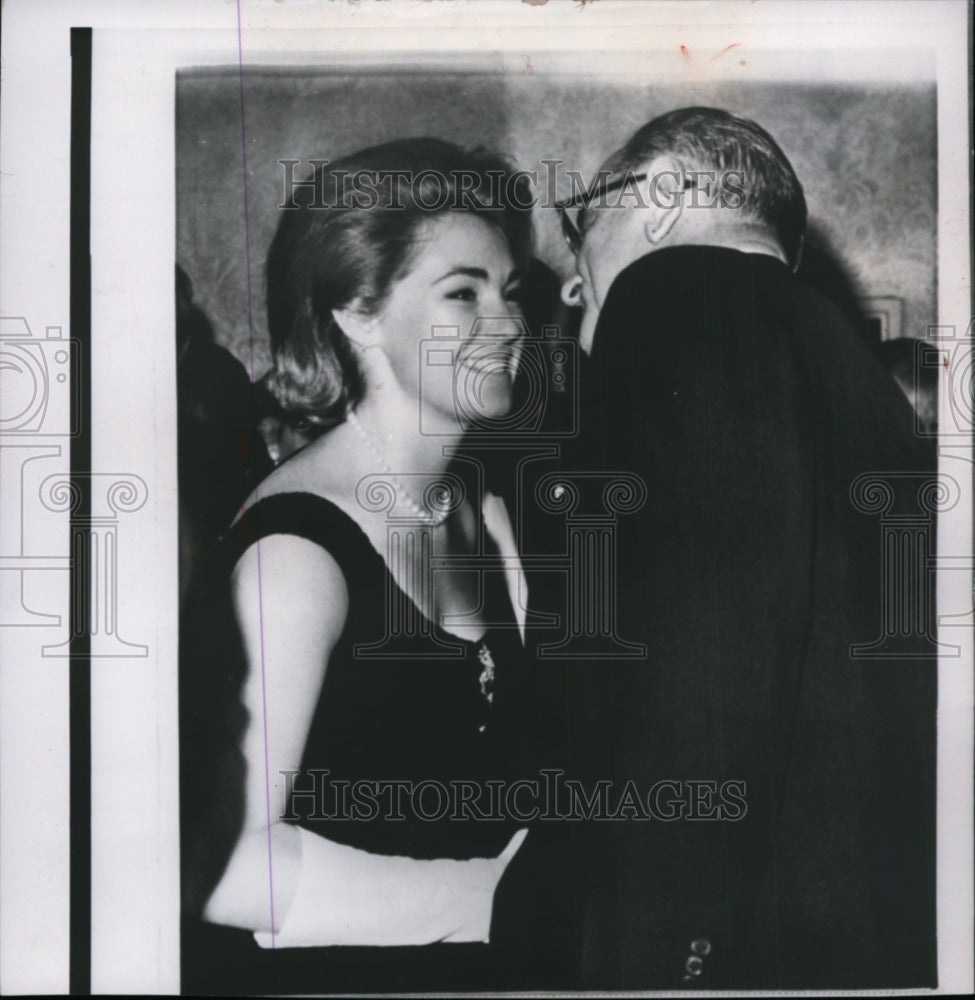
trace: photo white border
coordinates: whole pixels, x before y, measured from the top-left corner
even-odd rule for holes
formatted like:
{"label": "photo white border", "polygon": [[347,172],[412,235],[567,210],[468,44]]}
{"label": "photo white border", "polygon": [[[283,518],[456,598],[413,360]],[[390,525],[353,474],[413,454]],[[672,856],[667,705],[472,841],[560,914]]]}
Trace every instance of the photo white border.
{"label": "photo white border", "polygon": [[[793,0],[719,3],[559,2],[537,5],[510,0],[375,3],[173,2],[154,4],[7,0],[4,11],[2,112],[3,226],[0,247],[0,315],[25,315],[34,326],[68,325],[69,27],[93,27],[92,166],[92,466],[99,472],[139,475],[149,486],[148,503],[119,522],[119,628],[128,640],[149,645],[149,657],[92,661],[92,992],[175,993],[179,988],[177,727],[176,720],[177,588],[174,316],[172,270],[175,253],[175,71],[182,67],[390,62],[392,53],[439,53],[450,62],[478,53],[522,70],[522,54],[530,53],[536,72],[552,71],[568,53],[615,52],[609,75],[645,64],[661,82],[710,79],[800,79],[849,81],[914,79],[924,70],[907,59],[891,62],[890,50],[936,48],[938,96],[938,323],[971,332],[968,3]],[[67,661],[44,660],[38,650],[52,630],[0,630],[0,795],[0,991],[66,993],[68,986]],[[940,994],[973,989],[972,631],[955,627],[943,640],[963,647],[961,659],[944,660],[939,667],[938,896]],[[963,485],[962,502],[939,519],[939,556],[972,555],[972,441],[944,446],[940,467]],[[962,612],[972,603],[964,572],[939,576],[939,608]],[[750,65],[732,70],[705,57],[734,42]],[[67,608],[67,574],[50,574],[50,607]],[[803,50],[809,59],[784,61],[783,50]],[[942,426],[951,427],[952,412],[942,405]],[[661,67],[658,53],[670,51],[674,62]]]}

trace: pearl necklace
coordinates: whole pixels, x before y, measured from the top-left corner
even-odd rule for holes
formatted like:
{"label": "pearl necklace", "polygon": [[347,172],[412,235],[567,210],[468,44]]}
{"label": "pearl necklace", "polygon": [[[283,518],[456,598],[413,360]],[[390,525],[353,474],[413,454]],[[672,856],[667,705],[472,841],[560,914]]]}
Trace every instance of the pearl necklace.
{"label": "pearl necklace", "polygon": [[[450,511],[442,510],[435,514],[419,504],[404,486],[395,482],[396,476],[380,451],[371,435],[353,410],[349,410],[346,419],[379,463],[383,473],[391,477],[394,481],[393,485],[403,502],[416,514],[419,519],[435,527],[444,523]],[[482,669],[478,678],[480,693],[489,705],[493,704],[496,666],[486,642],[482,638],[476,646],[479,663]],[[487,723],[478,726],[478,731],[482,733],[486,731]]]}
{"label": "pearl necklace", "polygon": [[367,429],[352,409],[346,413],[346,419],[378,462],[383,473],[391,478],[392,484],[400,498],[409,509],[421,520],[433,527],[438,527],[444,523],[450,513],[450,509],[443,509],[433,512],[419,503],[399,480],[399,475],[394,472]]}

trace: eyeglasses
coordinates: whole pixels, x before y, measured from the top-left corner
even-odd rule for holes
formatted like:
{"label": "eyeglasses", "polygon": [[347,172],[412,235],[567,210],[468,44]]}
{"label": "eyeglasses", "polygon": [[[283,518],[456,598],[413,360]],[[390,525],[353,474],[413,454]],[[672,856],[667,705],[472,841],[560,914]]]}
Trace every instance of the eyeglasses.
{"label": "eyeglasses", "polygon": [[[644,181],[651,175],[647,173],[629,174],[616,180],[598,184],[587,192],[557,203],[553,205],[559,214],[563,235],[573,255],[579,255],[585,236],[567,212],[572,208],[587,208],[591,202],[603,195],[632,183]],[[682,181],[681,190],[687,190],[697,186],[696,182],[689,176]]]}
{"label": "eyeglasses", "polygon": [[599,197],[610,192],[621,188],[628,184],[645,180],[649,175],[645,173],[636,175],[629,174],[614,181],[608,181],[599,183],[588,191],[566,200],[557,202],[554,206],[559,215],[563,235],[573,255],[578,255],[581,249],[584,238],[583,234],[568,213],[570,208],[586,208],[593,201]]}

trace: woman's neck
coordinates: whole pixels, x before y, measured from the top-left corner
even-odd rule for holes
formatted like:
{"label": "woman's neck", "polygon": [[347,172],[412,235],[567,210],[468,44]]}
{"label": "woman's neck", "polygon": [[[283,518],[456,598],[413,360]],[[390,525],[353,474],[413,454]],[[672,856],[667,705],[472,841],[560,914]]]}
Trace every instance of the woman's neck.
{"label": "woman's neck", "polygon": [[422,401],[394,387],[388,393],[385,387],[367,393],[355,410],[356,421],[386,467],[385,471],[430,475],[438,475],[447,469],[460,442],[462,432],[456,423],[438,415],[421,411]]}

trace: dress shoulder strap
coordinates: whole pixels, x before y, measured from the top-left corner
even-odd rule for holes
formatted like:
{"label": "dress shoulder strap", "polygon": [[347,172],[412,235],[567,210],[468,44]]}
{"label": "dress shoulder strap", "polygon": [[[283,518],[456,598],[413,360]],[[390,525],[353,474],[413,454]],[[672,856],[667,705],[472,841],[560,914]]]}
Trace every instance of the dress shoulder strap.
{"label": "dress shoulder strap", "polygon": [[225,568],[229,572],[248,548],[257,541],[275,534],[292,535],[306,539],[326,550],[334,557],[344,575],[350,580],[361,574],[364,561],[380,559],[359,524],[330,500],[309,492],[290,492],[272,495],[253,504],[230,528],[223,537],[222,544]]}

